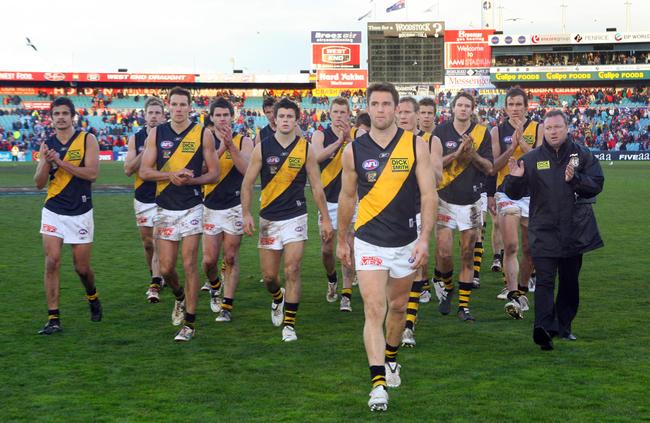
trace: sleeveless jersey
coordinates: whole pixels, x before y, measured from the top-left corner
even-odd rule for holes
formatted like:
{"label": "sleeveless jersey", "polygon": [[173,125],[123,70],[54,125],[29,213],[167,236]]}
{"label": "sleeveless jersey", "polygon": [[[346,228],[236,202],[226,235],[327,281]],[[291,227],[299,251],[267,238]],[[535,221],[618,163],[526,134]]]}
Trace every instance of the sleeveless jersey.
{"label": "sleeveless jersey", "polygon": [[[511,146],[515,128],[506,120],[503,124],[499,125],[498,129],[499,143],[502,153],[507,150]],[[537,139],[537,133],[539,126],[538,122],[528,119],[524,125],[523,138],[526,143],[533,149]],[[501,188],[504,179],[509,173],[509,167],[507,163],[504,167],[499,170],[496,179],[496,184],[498,192],[504,192]],[[518,145],[511,156],[517,160],[524,154]]]}
{"label": "sleeveless jersey", "polygon": [[[171,172],[186,168],[194,172],[194,177],[200,176],[202,172],[203,157],[202,148],[202,141],[205,128],[201,125],[193,122],[182,133],[178,134],[171,128],[171,123],[167,122],[158,126],[156,130],[157,164],[157,170],[165,172]],[[187,210],[202,202],[201,185],[194,185],[176,186],[167,180],[163,181],[157,181],[156,190],[156,203],[161,207],[168,210]]]}
{"label": "sleeveless jersey", "polygon": [[276,221],[286,220],[306,214],[307,212],[304,190],[307,178],[305,166],[307,158],[308,144],[304,138],[296,137],[292,143],[285,148],[276,140],[275,135],[264,139],[261,144],[262,165],[261,172],[261,199],[260,216],[267,220]]}
{"label": "sleeveless jersey", "polygon": [[[341,143],[341,145],[333,155],[319,164],[321,172],[321,182],[323,186],[327,202],[333,203],[337,203],[341,188],[342,162],[342,154],[347,142]],[[324,138],[323,147],[327,147],[338,140],[338,136],[334,132],[330,125],[324,132]],[[350,128],[350,137],[353,141],[356,138],[357,128]]]}
{"label": "sleeveless jersey", "polygon": [[[145,181],[140,178],[135,172],[134,190],[135,199],[143,203],[155,203],[156,182],[152,181]],[[147,138],[148,133],[146,126],[135,134],[135,143],[136,155],[144,151],[146,138]]]}
{"label": "sleeveless jersey", "polygon": [[368,133],[362,135],[352,144],[355,170],[358,180],[358,193],[359,199],[357,219],[355,225],[355,236],[364,241],[380,247],[399,247],[407,245],[417,238],[416,215],[419,211],[416,202],[418,187],[415,171],[416,161],[416,138],[413,133],[400,128],[385,149],[376,144]]}
{"label": "sleeveless jersey", "polygon": [[[228,209],[236,206],[241,203],[240,196],[241,185],[243,180],[243,174],[241,174],[234,164],[230,151],[225,150],[219,160],[220,172],[219,180],[214,184],[210,184],[204,185],[204,205],[210,209],[219,210]],[[241,151],[243,136],[237,133],[232,140],[237,149]]]}
{"label": "sleeveless jersey", "polygon": [[[44,208],[61,215],[76,216],[84,214],[92,209],[91,182],[75,176],[56,166],[52,166],[49,173],[49,183]],[[58,152],[61,159],[77,167],[85,167],[85,152],[87,133],[77,130],[68,142],[64,144],[54,135],[45,140],[47,147]]]}
{"label": "sleeveless jersey", "polygon": [[259,132],[260,138],[259,136],[260,142],[266,138],[267,138],[274,135],[275,131],[271,128],[271,126],[267,124],[266,126],[262,128]]}
{"label": "sleeveless jersey", "polygon": [[[478,201],[485,182],[485,174],[465,158],[452,161],[448,166],[443,168],[442,181],[438,187],[439,197],[446,202],[457,205],[469,205]],[[473,122],[465,133],[472,136],[475,150],[483,158],[493,162],[490,134],[486,127]],[[443,152],[443,157],[456,151],[462,143],[461,136],[453,126],[453,121],[449,121],[436,127],[434,133],[441,141]]]}

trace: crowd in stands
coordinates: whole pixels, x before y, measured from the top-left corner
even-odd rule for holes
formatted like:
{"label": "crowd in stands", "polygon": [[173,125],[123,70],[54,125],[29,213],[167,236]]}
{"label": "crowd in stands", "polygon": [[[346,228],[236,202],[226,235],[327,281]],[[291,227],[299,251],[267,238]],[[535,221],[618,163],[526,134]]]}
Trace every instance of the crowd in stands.
{"label": "crowd in stands", "polygon": [[650,63],[650,55],[646,52],[631,51],[627,52],[600,52],[578,53],[543,53],[522,55],[500,56],[493,57],[493,66],[570,66],[579,65],[584,66],[617,65],[644,64]]}
{"label": "crowd in stands", "polygon": [[[530,112],[534,119],[541,120],[548,109],[561,107],[571,118],[570,130],[575,140],[591,148],[603,150],[625,150],[630,145],[636,145],[636,149],[650,150],[648,103],[648,87],[618,89],[581,89],[572,96],[560,95],[552,91],[529,93],[528,101],[539,105]],[[139,130],[144,124],[144,113],[143,109],[125,110],[115,110],[108,107],[77,108],[76,125],[96,135],[102,150],[125,150],[129,135]],[[4,108],[0,108],[0,116],[9,115],[14,117],[11,127],[0,126],[0,150],[10,150],[13,145],[18,145],[21,150],[38,149],[41,142],[52,134],[51,122],[47,111],[20,109],[20,96],[5,96],[3,100]],[[303,104],[299,124],[308,140],[316,130],[327,128],[330,119],[328,109],[307,107],[315,102],[329,102],[329,97],[316,97],[309,90],[278,93],[287,94]],[[235,102],[236,115],[234,126],[234,131],[254,137],[257,129],[267,122],[261,109],[246,108],[246,93],[239,96],[230,90],[216,92]],[[504,117],[503,106],[503,94],[482,95],[477,90],[470,90],[475,96],[479,105],[477,115],[480,122],[491,127],[500,123]],[[437,122],[441,123],[450,118],[449,109],[453,93],[442,91],[436,95],[438,110]],[[353,117],[365,108],[364,91],[347,92],[342,95],[350,99]],[[211,97],[197,97],[192,118],[204,123]],[[99,92],[93,96],[93,104],[100,100],[105,106],[113,100]],[[621,105],[624,100],[634,103],[634,108]],[[268,94],[279,94],[269,89]],[[7,105],[18,107],[9,109]]]}

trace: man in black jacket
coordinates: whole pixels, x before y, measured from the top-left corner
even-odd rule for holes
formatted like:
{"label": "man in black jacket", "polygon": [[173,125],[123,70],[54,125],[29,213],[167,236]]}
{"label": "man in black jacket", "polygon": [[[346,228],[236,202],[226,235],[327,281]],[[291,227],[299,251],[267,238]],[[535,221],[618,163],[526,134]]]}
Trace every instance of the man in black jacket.
{"label": "man in black jacket", "polygon": [[[602,190],[604,179],[599,162],[590,151],[573,142],[568,136],[568,118],[559,110],[552,110],[546,114],[544,121],[544,139],[542,145],[526,154],[518,161],[511,158],[509,163],[510,171],[504,182],[505,193],[512,199],[519,199],[529,188],[530,192],[529,242],[537,275],[537,287],[535,293],[535,319],[533,335],[534,342],[544,350],[553,350],[552,336],[560,336],[571,341],[576,339],[572,332],[571,324],[577,312],[579,301],[579,288],[578,279],[584,253],[603,246],[591,204],[595,203],[595,198]],[[553,298],[556,273],[559,277],[557,299]]]}

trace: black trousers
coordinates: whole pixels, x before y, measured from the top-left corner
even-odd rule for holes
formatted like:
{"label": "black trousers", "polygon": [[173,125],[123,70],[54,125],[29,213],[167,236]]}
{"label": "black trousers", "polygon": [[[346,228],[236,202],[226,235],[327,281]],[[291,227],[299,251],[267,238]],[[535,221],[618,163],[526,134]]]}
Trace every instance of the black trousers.
{"label": "black trousers", "polygon": [[[536,275],[535,304],[535,320],[534,327],[542,327],[553,335],[563,336],[571,333],[572,322],[577,313],[579,302],[579,274],[582,263],[582,254],[571,257],[560,258],[540,257],[533,257]],[[557,274],[559,279],[557,296],[554,300],[555,280]]]}

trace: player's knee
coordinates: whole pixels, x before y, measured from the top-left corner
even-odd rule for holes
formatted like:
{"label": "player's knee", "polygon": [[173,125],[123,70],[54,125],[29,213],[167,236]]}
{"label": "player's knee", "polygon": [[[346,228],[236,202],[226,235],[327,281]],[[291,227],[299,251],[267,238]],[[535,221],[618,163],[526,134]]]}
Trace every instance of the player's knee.
{"label": "player's knee", "polygon": [[217,266],[218,258],[216,255],[212,254],[204,254],[202,258],[202,264],[204,269],[208,269],[213,268]]}
{"label": "player's knee", "polygon": [[284,269],[285,277],[288,279],[294,280],[298,279],[298,278],[300,274],[300,267],[298,263],[287,263],[289,264],[285,264]]}
{"label": "player's knee", "polygon": [[235,265],[237,256],[235,252],[233,251],[227,251],[224,253],[223,260],[227,266],[231,267]]}
{"label": "player's knee", "polygon": [[60,256],[56,255],[50,255],[46,257],[46,270],[49,272],[54,272],[59,270],[60,266]]}
{"label": "player's knee", "polygon": [[80,278],[85,279],[87,278],[90,273],[90,266],[84,263],[84,264],[75,263],[74,268],[75,271]]}
{"label": "player's knee", "polygon": [[364,313],[367,321],[369,321],[382,324],[386,313],[386,306],[384,302],[378,302],[372,303],[368,302],[364,302]]}
{"label": "player's knee", "polygon": [[517,255],[518,251],[518,244],[515,242],[505,242],[504,245],[504,250],[505,254],[509,256],[513,255]]}
{"label": "player's knee", "polygon": [[473,246],[473,244],[470,249],[470,247],[464,248],[461,249],[461,254],[460,252],[462,262],[473,262],[474,257]]}
{"label": "player's knee", "polygon": [[396,313],[401,314],[406,313],[407,305],[408,302],[403,300],[404,299],[396,299],[389,301],[388,307],[390,312],[392,313]]}

